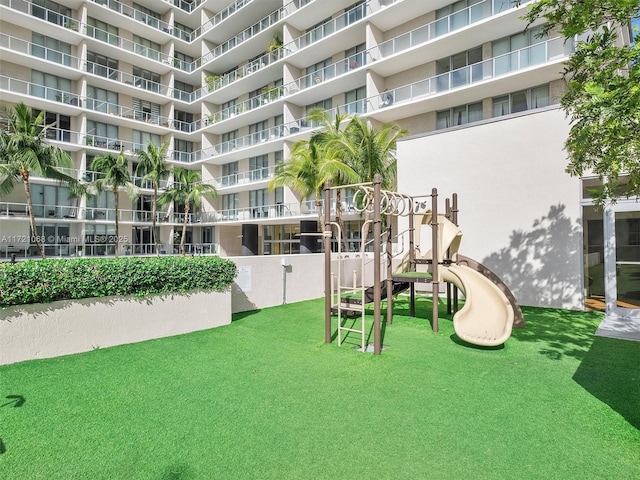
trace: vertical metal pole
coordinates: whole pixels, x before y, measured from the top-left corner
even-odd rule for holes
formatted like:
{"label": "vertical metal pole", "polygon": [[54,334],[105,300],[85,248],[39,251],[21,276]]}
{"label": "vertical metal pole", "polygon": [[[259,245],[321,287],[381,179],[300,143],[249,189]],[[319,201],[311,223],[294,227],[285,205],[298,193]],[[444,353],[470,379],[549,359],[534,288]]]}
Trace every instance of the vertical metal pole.
{"label": "vertical metal pole", "polygon": [[439,257],[438,246],[438,240],[439,234],[438,230],[437,193],[437,188],[432,188],[432,220],[431,224],[432,228],[432,301],[433,305],[432,314],[432,325],[434,333],[438,331],[438,307],[439,285],[439,280],[438,261]]}
{"label": "vertical metal pole", "polygon": [[[409,216],[409,267],[410,271],[414,272],[416,271],[415,250],[415,244],[414,237],[415,231],[414,218],[415,214],[413,210]],[[410,283],[410,316],[415,318],[415,284],[412,280]]]}
{"label": "vertical metal pole", "polygon": [[[452,297],[451,284],[447,282],[446,285],[446,294],[447,314],[452,314],[452,301],[451,303]],[[452,221],[450,200],[448,197],[445,201],[445,217]],[[450,249],[447,250],[447,259],[451,258],[450,257]]]}
{"label": "vertical metal pole", "polygon": [[[459,225],[458,220],[458,208],[457,193],[453,193],[452,198],[452,222],[457,226]],[[455,313],[459,310],[459,291],[457,287],[454,287],[453,292],[453,307]]]}
{"label": "vertical metal pole", "polygon": [[393,273],[392,262],[393,258],[392,251],[392,225],[390,220],[387,231],[387,244],[386,242],[387,260],[386,285],[387,313],[387,324],[392,325],[393,307],[393,281],[392,277]]}
{"label": "vertical metal pole", "polygon": [[380,263],[381,259],[381,213],[380,209],[381,197],[381,179],[379,174],[375,174],[373,183],[374,189],[374,216],[373,235],[374,257],[374,355],[379,355],[381,352],[381,326],[380,321],[381,303],[381,267]]}
{"label": "vertical metal pole", "polygon": [[331,343],[331,299],[333,294],[331,280],[331,225],[330,202],[330,183],[325,181],[324,202],[324,222],[323,237],[325,261],[325,343]]}

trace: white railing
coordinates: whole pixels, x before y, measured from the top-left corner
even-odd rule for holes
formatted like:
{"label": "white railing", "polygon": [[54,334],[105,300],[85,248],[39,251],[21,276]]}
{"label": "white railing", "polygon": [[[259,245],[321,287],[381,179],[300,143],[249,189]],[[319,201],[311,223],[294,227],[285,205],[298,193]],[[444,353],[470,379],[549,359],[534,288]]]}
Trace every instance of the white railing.
{"label": "white railing", "polygon": [[394,89],[383,93],[381,97],[377,96],[367,99],[374,110],[396,104],[403,103],[444,92],[452,89],[466,86],[479,81],[484,81],[504,76],[514,72],[553,61],[566,58],[574,51],[574,43],[558,37],[553,39],[545,41],[502,55],[455,70]]}
{"label": "white railing", "polygon": [[154,16],[143,12],[132,7],[124,4],[116,0],[108,0],[104,3],[97,0],[92,0],[93,2],[103,6],[111,10],[131,18],[150,27],[166,33],[172,33],[172,26],[169,24]]}
{"label": "white railing", "polygon": [[269,166],[243,172],[235,173],[215,178],[213,184],[218,190],[226,187],[232,187],[238,185],[253,183],[264,181],[271,179],[275,175],[276,166]]}

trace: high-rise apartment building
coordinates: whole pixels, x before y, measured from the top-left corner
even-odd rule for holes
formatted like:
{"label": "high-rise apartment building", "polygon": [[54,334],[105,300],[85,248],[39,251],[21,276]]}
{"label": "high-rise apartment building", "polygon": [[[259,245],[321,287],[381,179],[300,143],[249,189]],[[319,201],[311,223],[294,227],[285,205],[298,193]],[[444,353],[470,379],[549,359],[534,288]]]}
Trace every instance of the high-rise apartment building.
{"label": "high-rise apartment building", "polygon": [[[527,5],[516,8],[511,0],[317,0],[92,0],[0,0],[0,102],[9,106],[22,101],[37,111],[45,111],[47,123],[56,122],[47,137],[72,157],[76,179],[91,181],[96,177],[91,164],[98,155],[125,153],[132,175],[136,169],[136,151],[149,143],[169,142],[169,163],[202,171],[203,180],[217,187],[217,199],[205,198],[201,208],[188,214],[187,245],[223,255],[297,253],[305,231],[314,230],[317,217],[312,199],[299,198],[287,188],[267,189],[278,163],[287,161],[292,144],[307,137],[314,126],[306,117],[316,107],[365,116],[373,123],[395,122],[413,134],[446,131],[527,110],[541,109],[557,103],[565,85],[560,71],[574,45],[557,36],[539,37],[535,25],[525,31],[521,18]],[[90,198],[70,199],[66,188],[51,180],[34,178],[31,191],[40,235],[45,239],[47,255],[54,256],[85,255],[111,254],[114,250],[114,196],[109,191]],[[121,249],[135,253],[152,253],[151,224],[152,190],[138,178],[139,195],[131,201],[124,190],[119,193]],[[0,201],[0,256],[38,254],[29,240],[30,230],[23,190],[17,187]],[[181,205],[173,205],[157,214],[162,251],[173,252],[184,217]],[[358,215],[347,216],[347,237],[357,240]]]}

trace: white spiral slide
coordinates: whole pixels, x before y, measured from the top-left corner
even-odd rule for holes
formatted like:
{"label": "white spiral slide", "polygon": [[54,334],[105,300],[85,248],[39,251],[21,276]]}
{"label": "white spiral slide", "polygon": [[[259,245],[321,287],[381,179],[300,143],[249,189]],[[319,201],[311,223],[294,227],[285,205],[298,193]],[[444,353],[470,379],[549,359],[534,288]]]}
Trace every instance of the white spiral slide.
{"label": "white spiral slide", "polygon": [[440,266],[443,281],[451,283],[461,290],[465,298],[464,306],[453,316],[453,324],[455,331],[459,338],[469,343],[484,346],[497,346],[503,344],[510,337],[514,321],[514,311],[510,302],[502,291],[489,279],[475,270],[466,266],[453,264]]}

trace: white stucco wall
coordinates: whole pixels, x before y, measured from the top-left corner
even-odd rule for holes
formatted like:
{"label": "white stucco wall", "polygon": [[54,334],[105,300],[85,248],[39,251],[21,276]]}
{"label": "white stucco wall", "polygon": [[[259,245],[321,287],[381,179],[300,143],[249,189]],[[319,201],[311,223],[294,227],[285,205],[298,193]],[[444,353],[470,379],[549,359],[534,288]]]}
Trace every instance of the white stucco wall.
{"label": "white stucco wall", "polygon": [[440,213],[444,211],[444,198],[458,193],[459,221],[463,234],[460,253],[480,261],[502,277],[522,305],[583,308],[582,267],[582,240],[580,199],[580,181],[564,172],[567,162],[564,144],[569,128],[563,112],[556,109],[548,109],[473,126],[403,139],[398,144],[398,190],[409,195],[428,194],[434,186],[438,189]]}
{"label": "white stucco wall", "polygon": [[11,307],[0,311],[0,365],[33,359],[47,358],[89,351],[95,348],[101,348],[159,338],[231,324],[231,292],[196,292],[187,294],[157,296],[140,299],[129,297],[113,297],[58,301],[47,304],[39,304]]}
{"label": "white stucco wall", "polygon": [[[248,256],[230,257],[236,264],[239,272],[233,290],[233,313],[280,305],[286,303],[292,303],[324,296],[324,254],[306,254],[299,255]],[[288,265],[283,267],[283,259]]]}

